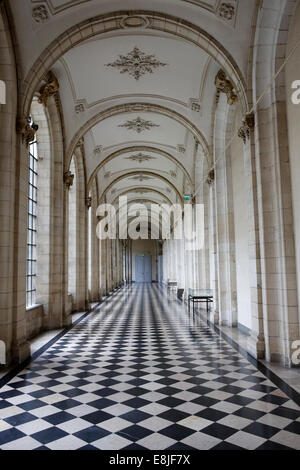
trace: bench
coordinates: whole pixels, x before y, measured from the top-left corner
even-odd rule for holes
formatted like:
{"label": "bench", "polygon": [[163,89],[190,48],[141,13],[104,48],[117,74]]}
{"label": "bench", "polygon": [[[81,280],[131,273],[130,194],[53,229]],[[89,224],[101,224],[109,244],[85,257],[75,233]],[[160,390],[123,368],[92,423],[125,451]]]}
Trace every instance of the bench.
{"label": "bench", "polygon": [[192,302],[193,306],[193,315],[194,313],[195,307],[195,303],[200,303],[204,302],[206,303],[207,313],[209,310],[209,305],[214,302],[213,301],[213,292],[212,290],[204,289],[189,289],[188,294],[188,310],[190,313],[190,302]]}

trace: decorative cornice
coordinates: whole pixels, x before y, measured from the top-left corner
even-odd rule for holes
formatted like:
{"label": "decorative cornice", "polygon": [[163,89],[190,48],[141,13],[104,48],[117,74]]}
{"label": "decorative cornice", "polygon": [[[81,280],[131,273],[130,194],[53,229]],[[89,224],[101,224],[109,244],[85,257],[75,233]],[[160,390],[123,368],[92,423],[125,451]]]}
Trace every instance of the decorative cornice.
{"label": "decorative cornice", "polygon": [[125,128],[136,131],[138,133],[140,133],[146,130],[150,130],[155,127],[160,127],[160,126],[148,120],[145,120],[139,117],[135,118],[137,119],[127,121],[123,124],[122,124],[117,127]]}
{"label": "decorative cornice", "polygon": [[231,0],[231,2],[229,3],[223,2],[219,4],[219,1],[215,1],[215,5],[208,4],[207,2],[200,0],[182,0],[188,3],[196,5],[213,14],[214,14],[227,21],[231,21],[235,19],[237,7],[237,3],[236,0]]}
{"label": "decorative cornice", "polygon": [[[84,4],[89,2],[93,0],[66,0],[57,2],[56,0],[31,0],[32,4],[40,3],[42,2],[46,4],[49,9],[50,13],[53,15],[55,15],[74,7],[83,4]],[[57,6],[54,5],[57,4]]]}
{"label": "decorative cornice", "polygon": [[227,101],[229,105],[232,105],[238,101],[238,97],[234,91],[234,86],[231,82],[226,76],[225,72],[221,69],[220,69],[215,79],[215,83],[217,91],[217,102],[220,95],[220,93],[225,93],[227,97]]}
{"label": "decorative cornice", "polygon": [[120,24],[121,27],[125,29],[134,28],[147,28],[149,25],[149,19],[145,16],[141,15],[137,15],[135,16],[134,14],[125,17],[121,19]]}
{"label": "decorative cornice", "polygon": [[35,139],[35,135],[38,129],[38,125],[34,123],[31,123],[31,122],[30,118],[18,118],[16,122],[16,132],[22,136],[22,142],[25,143],[26,147],[28,148],[30,143],[34,141]]}
{"label": "decorative cornice", "polygon": [[42,103],[44,107],[46,107],[48,98],[55,94],[59,89],[59,83],[57,79],[52,71],[49,71],[46,77],[46,83],[41,87],[39,91],[40,95],[39,99],[39,103]]}
{"label": "decorative cornice", "polygon": [[168,65],[156,59],[154,54],[148,55],[140,50],[138,47],[133,47],[135,48],[126,55],[119,55],[118,59],[111,63],[105,64],[108,67],[118,68],[121,74],[127,73],[138,81],[141,77],[147,73],[151,74],[160,67]]}
{"label": "decorative cornice", "polygon": [[238,132],[238,136],[243,140],[244,144],[246,144],[248,138],[249,140],[250,138],[251,133],[254,129],[255,125],[255,118],[253,113],[246,115],[244,121],[243,119],[243,123]]}
{"label": "decorative cornice", "polygon": [[64,175],[63,180],[68,189],[73,186],[74,179],[74,175],[70,170],[64,173]]}

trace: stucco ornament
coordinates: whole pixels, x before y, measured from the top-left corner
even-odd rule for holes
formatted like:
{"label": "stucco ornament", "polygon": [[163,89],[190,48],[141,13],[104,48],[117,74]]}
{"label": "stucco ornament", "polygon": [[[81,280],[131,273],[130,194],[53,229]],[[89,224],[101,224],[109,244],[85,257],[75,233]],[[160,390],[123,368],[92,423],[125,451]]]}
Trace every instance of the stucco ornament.
{"label": "stucco ornament", "polygon": [[118,59],[111,63],[106,64],[107,67],[111,67],[119,69],[121,74],[127,73],[138,81],[142,76],[148,73],[151,74],[160,67],[166,66],[167,64],[162,62],[157,59],[153,53],[148,55],[140,50],[138,47],[133,47],[135,48],[126,55],[119,55]]}

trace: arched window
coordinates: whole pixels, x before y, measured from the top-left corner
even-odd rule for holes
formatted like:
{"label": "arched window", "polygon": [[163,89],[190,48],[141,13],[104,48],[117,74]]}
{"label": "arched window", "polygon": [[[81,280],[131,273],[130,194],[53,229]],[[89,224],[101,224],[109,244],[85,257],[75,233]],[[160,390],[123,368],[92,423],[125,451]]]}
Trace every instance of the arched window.
{"label": "arched window", "polygon": [[[26,297],[26,304],[28,308],[36,304],[36,273],[37,257],[36,253],[37,245],[37,196],[38,192],[37,188],[38,170],[38,147],[36,139],[29,144],[29,156],[28,163],[29,161],[28,174],[28,215],[27,238],[27,250]],[[32,125],[32,119],[30,120]]]}
{"label": "arched window", "polygon": [[31,125],[36,124],[38,129],[35,136],[35,140],[29,145],[28,168],[28,217],[27,240],[27,265],[26,306],[29,309],[36,305],[42,305],[46,314],[49,312],[50,292],[50,273],[51,251],[50,247],[51,227],[51,187],[52,183],[51,156],[51,147],[50,134],[47,114],[44,107],[35,96],[32,102],[31,107]]}

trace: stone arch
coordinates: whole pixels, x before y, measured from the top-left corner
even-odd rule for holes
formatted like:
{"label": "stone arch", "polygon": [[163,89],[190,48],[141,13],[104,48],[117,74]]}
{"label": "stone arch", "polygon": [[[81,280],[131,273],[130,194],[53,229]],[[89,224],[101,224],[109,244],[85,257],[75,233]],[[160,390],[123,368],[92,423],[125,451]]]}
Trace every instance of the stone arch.
{"label": "stone arch", "polygon": [[[159,194],[159,195],[168,200],[171,205],[172,203],[172,201],[168,198],[169,197],[163,194],[163,193],[159,191],[154,189],[150,189],[151,192]],[[125,195],[133,191],[135,188],[131,189],[128,189],[117,196],[112,202],[112,204],[114,204],[117,198]],[[144,190],[142,189],[149,190],[149,188],[139,186],[138,190],[139,189]],[[138,202],[138,199],[137,200]]]}
{"label": "stone arch", "polygon": [[191,132],[200,143],[205,151],[208,152],[208,145],[205,138],[199,129],[189,120],[179,113],[163,106],[155,104],[143,103],[126,103],[128,104],[117,105],[111,108],[109,108],[97,114],[87,121],[76,133],[73,137],[69,145],[66,158],[66,165],[68,165],[78,142],[90,129],[104,120],[117,115],[125,113],[150,112],[160,114],[168,117],[178,122]]}
{"label": "stone arch", "polygon": [[[143,175],[147,176],[151,176],[160,179],[171,186],[181,202],[182,204],[183,202],[183,197],[180,193],[176,187],[176,186],[163,176],[153,172],[152,171],[144,170]],[[104,200],[105,196],[109,190],[113,187],[113,185],[125,178],[132,175],[132,176],[141,174],[141,171],[133,171],[124,174],[114,179],[107,187],[102,193],[100,196],[99,194],[100,200]]]}
{"label": "stone arch", "polygon": [[105,158],[95,169],[90,176],[87,185],[88,190],[93,179],[100,169],[112,160],[125,153],[142,151],[149,152],[153,152],[163,156],[167,158],[179,167],[180,167],[186,176],[192,188],[192,181],[190,176],[186,169],[179,160],[175,159],[171,154],[163,150],[153,147],[142,145],[141,146],[127,147],[121,149],[114,152]]}

